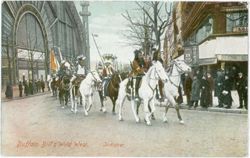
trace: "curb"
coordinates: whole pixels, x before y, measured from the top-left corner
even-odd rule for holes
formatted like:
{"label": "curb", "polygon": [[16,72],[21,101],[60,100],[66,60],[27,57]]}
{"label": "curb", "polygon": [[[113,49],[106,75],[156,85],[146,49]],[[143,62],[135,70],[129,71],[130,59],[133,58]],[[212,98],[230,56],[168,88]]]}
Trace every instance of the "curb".
{"label": "curb", "polygon": [[242,114],[248,114],[248,111],[244,109],[245,110],[241,109],[230,109],[220,108],[214,107],[210,107],[206,109],[207,108],[197,107],[195,110],[194,108],[188,109],[188,106],[184,104],[181,104],[180,107],[181,109],[192,110],[204,111],[211,112],[220,112],[227,113]]}
{"label": "curb", "polygon": [[50,93],[51,92],[47,91],[43,93],[42,92],[40,93],[35,94],[21,97],[13,97],[12,99],[2,98],[1,97],[1,102],[8,102],[16,100],[20,100],[29,98],[38,96],[45,95]]}

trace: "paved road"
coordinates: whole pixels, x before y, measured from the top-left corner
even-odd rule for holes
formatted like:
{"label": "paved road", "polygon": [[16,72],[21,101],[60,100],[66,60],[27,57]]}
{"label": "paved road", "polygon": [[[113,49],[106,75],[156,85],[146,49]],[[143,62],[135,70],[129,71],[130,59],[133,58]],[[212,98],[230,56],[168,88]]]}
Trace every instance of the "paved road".
{"label": "paved road", "polygon": [[[108,113],[103,113],[99,111],[99,99],[94,100],[95,105],[91,110],[88,117],[84,116],[81,110],[76,114],[71,113],[69,109],[62,109],[59,105],[57,100],[48,94],[37,96],[20,100],[15,100],[2,103],[2,154],[10,156],[102,156],[199,156],[244,156],[248,155],[247,149],[248,139],[247,133],[248,121],[246,114],[236,114],[188,110],[180,110],[185,123],[184,125],[179,124],[175,110],[170,108],[168,115],[169,123],[162,123],[161,119],[163,110],[162,108],[157,108],[156,116],[157,120],[153,121],[151,126],[146,126],[143,122],[139,123],[135,123],[130,106],[125,101],[124,117],[125,121],[121,122],[118,121],[118,115],[111,115],[111,106],[107,106]],[[139,116],[143,119],[143,112]]]}

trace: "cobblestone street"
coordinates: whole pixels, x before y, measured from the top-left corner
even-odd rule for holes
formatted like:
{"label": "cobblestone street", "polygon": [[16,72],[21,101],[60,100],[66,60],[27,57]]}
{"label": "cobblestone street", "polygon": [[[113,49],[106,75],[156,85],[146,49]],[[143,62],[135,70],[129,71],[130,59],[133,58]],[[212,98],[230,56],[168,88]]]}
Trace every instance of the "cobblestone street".
{"label": "cobblestone street", "polygon": [[[76,114],[71,113],[69,108],[62,109],[59,105],[59,101],[47,94],[43,95],[17,100],[2,102],[2,153],[6,156],[105,156],[233,156],[247,156],[248,130],[248,122],[246,114],[239,114],[190,110],[182,109],[181,113],[185,123],[184,125],[179,124],[175,110],[171,108],[168,114],[168,123],[162,123],[163,108],[157,107],[156,112],[156,120],[152,122],[152,126],[146,126],[144,122],[136,123],[133,118],[131,109],[128,101],[125,102],[124,111],[124,117],[125,121],[121,122],[118,121],[118,115],[112,115],[111,110],[111,102],[107,101],[107,113],[103,113],[99,111],[100,106],[99,98],[94,95],[95,100],[94,105],[87,117],[83,115],[82,109]],[[142,107],[139,117],[143,120]]]}

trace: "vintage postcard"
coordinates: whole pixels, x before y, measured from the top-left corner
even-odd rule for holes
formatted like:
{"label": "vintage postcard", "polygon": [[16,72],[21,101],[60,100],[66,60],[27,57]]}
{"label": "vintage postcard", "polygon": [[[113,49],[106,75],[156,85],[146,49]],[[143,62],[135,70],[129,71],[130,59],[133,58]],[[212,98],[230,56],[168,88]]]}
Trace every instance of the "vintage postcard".
{"label": "vintage postcard", "polygon": [[202,1],[198,2],[194,1],[1,1],[1,141],[1,156],[70,156],[93,157],[242,157],[248,157],[248,57],[249,48],[248,27],[248,12],[249,4],[245,1]]}

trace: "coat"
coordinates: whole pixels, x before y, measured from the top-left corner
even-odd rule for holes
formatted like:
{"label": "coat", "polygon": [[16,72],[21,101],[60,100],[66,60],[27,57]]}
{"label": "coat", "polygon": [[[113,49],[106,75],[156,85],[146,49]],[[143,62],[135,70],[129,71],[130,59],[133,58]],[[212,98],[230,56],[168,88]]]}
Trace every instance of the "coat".
{"label": "coat", "polygon": [[190,93],[192,90],[192,81],[191,77],[187,76],[185,79],[184,84],[184,92],[186,95]]}
{"label": "coat", "polygon": [[200,98],[200,81],[198,79],[194,79],[196,80],[193,80],[192,86],[191,99],[193,101],[198,101]]}
{"label": "coat", "polygon": [[201,97],[200,101],[201,100],[200,104],[201,106],[205,106],[209,105],[209,97],[210,89],[209,82],[205,79],[201,79]]}
{"label": "coat", "polygon": [[[231,106],[232,104],[232,98],[231,93],[232,85],[232,81],[230,79],[226,79],[223,83],[222,90],[222,102],[224,105]],[[227,94],[223,94],[223,92],[227,92]]]}
{"label": "coat", "polygon": [[130,76],[134,76],[143,75],[146,70],[145,65],[140,66],[138,62],[135,60],[134,60],[131,66],[132,68],[132,70],[130,74],[128,75]]}

